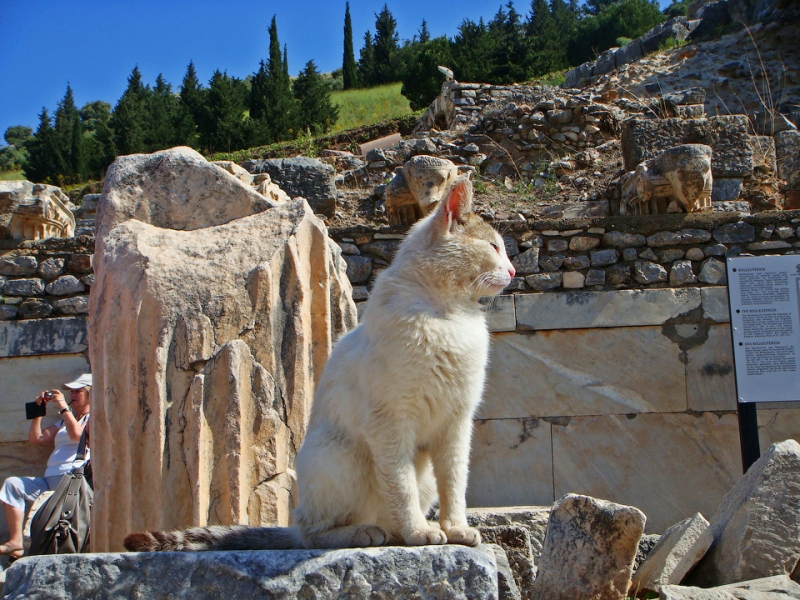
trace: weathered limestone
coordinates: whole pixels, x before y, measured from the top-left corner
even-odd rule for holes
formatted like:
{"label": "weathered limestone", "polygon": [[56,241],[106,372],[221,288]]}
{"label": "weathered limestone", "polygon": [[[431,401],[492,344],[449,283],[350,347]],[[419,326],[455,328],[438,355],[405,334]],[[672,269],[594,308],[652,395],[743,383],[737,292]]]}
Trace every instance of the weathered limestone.
{"label": "weathered limestone", "polygon": [[336,338],[355,324],[355,311],[339,250],[303,200],[272,206],[266,198],[188,149],[122,157],[110,168],[99,209],[95,288],[90,299],[90,357],[98,392],[93,401],[93,442],[97,458],[93,460],[98,486],[93,511],[93,550],[118,550],[126,533],[137,530],[220,523],[287,524],[292,503],[293,459],[304,435],[314,387]]}
{"label": "weathered limestone", "polygon": [[621,214],[662,214],[670,212],[698,212],[711,210],[712,177],[711,172],[712,151],[710,147],[700,144],[684,144],[665,150],[654,158],[645,161],[636,166],[635,170],[627,176],[622,187],[622,202],[620,208]]}
{"label": "weathered limestone", "polygon": [[7,238],[18,240],[42,240],[54,237],[66,238],[72,236],[75,230],[75,220],[70,208],[75,208],[59,187],[43,184],[36,184],[26,181],[1,181],[0,186],[0,239]]}
{"label": "weathered limestone", "polygon": [[645,522],[645,515],[636,508],[569,493],[554,505],[549,520],[537,578],[533,585],[533,597],[550,600],[573,600],[577,598],[601,598],[609,600],[624,600],[628,591],[634,560]]}
{"label": "weathered limestone", "polygon": [[784,575],[776,576],[763,578],[706,589],[697,587],[670,585],[661,588],[659,600],[800,600],[800,585]]}
{"label": "weathered limestone", "polygon": [[398,170],[386,188],[385,197],[387,215],[391,225],[410,225],[429,213],[448,190],[458,174],[458,168],[449,160],[427,155],[418,155],[413,157]]}
{"label": "weathered limestone", "polygon": [[735,411],[737,406],[730,328],[725,325],[712,325],[707,329],[698,327],[695,337],[703,343],[697,344],[690,343],[686,353],[686,378],[688,409],[695,411]]}
{"label": "weathered limestone", "polygon": [[708,529],[709,522],[699,513],[696,514],[667,529],[663,534],[644,562],[632,577],[632,588],[640,592],[646,590],[658,591],[662,586],[671,584],[678,585],[689,571],[705,554],[713,540]]}
{"label": "weathered limestone", "polygon": [[180,598],[196,600],[227,598],[368,598],[405,599],[409,598],[491,600],[498,598],[497,564],[492,547],[471,548],[450,545],[408,548],[396,547],[345,550],[288,551],[137,553],[39,556],[18,561],[7,573],[4,598],[11,600],[26,598],[76,599],[81,598],[102,598],[106,600],[126,600],[130,598]]}
{"label": "weathered limestone", "polygon": [[48,354],[77,353],[86,350],[88,342],[87,322],[85,317],[64,317],[33,321],[12,321],[0,322],[0,357],[32,356]]}
{"label": "weathered limestone", "polygon": [[647,531],[655,533],[663,531],[694,512],[711,514],[742,473],[736,413],[720,414],[707,412],[702,414],[667,414],[607,415],[552,419],[554,491],[556,496],[571,492],[585,494],[637,507],[648,515]]}
{"label": "weathered limestone", "polygon": [[703,587],[710,587],[776,575],[790,575],[800,561],[800,444],[792,439],[771,446],[725,496],[710,521],[710,530],[714,539],[713,545],[686,583]]}

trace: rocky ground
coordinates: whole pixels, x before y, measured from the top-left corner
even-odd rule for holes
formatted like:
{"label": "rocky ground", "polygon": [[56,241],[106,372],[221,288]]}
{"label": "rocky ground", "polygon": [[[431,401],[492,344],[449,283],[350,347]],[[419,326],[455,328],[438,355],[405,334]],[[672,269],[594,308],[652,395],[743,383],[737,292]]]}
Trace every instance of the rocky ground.
{"label": "rocky ground", "polygon": [[[625,115],[641,115],[653,109],[653,100],[665,94],[693,87],[706,90],[705,115],[747,114],[750,118],[753,135],[769,135],[800,115],[800,73],[795,41],[800,37],[800,22],[773,22],[745,28],[730,25],[713,31],[700,40],[647,56],[595,79],[584,92],[623,111]],[[569,205],[595,200],[613,200],[618,192],[618,181],[625,171],[618,139],[582,152],[553,156],[549,164],[536,165],[535,171],[496,176],[481,175],[481,164],[474,168],[475,210],[487,220],[519,220],[569,217]],[[395,171],[409,155],[402,147],[385,151],[378,161],[351,156],[322,156],[337,169],[339,197],[335,215],[327,220],[330,227],[347,228],[358,226],[381,227],[390,225],[384,210],[383,190]],[[748,200],[754,213],[780,206],[780,182],[767,172],[756,169],[752,177],[745,178],[741,200]],[[439,152],[449,145],[465,145],[464,133],[434,130],[426,134],[404,135],[404,140],[427,135]],[[344,151],[353,148],[341,142],[330,147]],[[570,169],[560,169],[559,161],[571,162]],[[484,133],[478,127],[469,132],[466,136]]]}

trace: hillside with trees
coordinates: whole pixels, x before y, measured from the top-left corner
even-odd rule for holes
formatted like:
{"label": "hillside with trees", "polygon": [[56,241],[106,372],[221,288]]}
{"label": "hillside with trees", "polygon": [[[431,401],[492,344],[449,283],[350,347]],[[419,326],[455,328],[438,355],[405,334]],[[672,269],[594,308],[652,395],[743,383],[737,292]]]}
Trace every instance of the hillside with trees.
{"label": "hillside with trees", "polygon": [[331,102],[332,89],[349,90],[402,82],[402,92],[413,110],[424,109],[439,92],[443,78],[437,67],[447,65],[458,80],[501,84],[523,82],[577,65],[628,38],[637,37],[670,16],[686,12],[686,1],[676,2],[662,13],[654,0],[590,0],[580,8],[575,0],[532,0],[525,15],[520,14],[512,1],[500,6],[489,22],[464,19],[452,36],[431,37],[425,20],[411,40],[400,40],[396,21],[387,4],[375,16],[374,30],[365,31],[356,61],[349,1],[345,6],[342,68],[327,76],[320,73],[312,59],[293,80],[288,71],[288,48],[280,45],[276,18],[269,23],[269,54],[255,72],[242,80],[218,68],[204,86],[191,61],[177,90],[160,75],[152,85],[144,82],[137,66],[131,72],[126,90],[114,105],[98,100],[77,108],[70,86],[52,114],[43,107],[36,130],[20,125],[5,131],[6,147],[0,149],[0,170],[23,169],[25,177],[33,181],[67,185],[100,178],[117,155],[153,151],[186,144],[208,155],[328,133],[338,120],[338,107]]}

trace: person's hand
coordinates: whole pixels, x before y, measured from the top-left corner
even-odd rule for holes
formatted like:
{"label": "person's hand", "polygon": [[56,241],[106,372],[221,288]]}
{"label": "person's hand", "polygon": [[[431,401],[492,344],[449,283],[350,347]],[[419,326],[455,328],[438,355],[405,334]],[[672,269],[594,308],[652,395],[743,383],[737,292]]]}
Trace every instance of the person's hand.
{"label": "person's hand", "polygon": [[51,402],[55,402],[59,408],[63,408],[67,406],[66,400],[61,392],[57,389],[53,389],[51,390],[46,390],[40,393],[40,395],[36,397],[35,401],[39,404]]}

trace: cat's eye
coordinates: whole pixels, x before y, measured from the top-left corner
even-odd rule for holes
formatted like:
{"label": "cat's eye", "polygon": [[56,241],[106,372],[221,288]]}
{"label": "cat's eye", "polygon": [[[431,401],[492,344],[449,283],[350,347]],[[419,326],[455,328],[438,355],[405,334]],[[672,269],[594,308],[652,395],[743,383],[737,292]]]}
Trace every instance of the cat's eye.
{"label": "cat's eye", "polygon": [[490,243],[491,247],[495,249],[495,250],[499,255],[500,251],[500,248],[498,244],[491,242]]}

